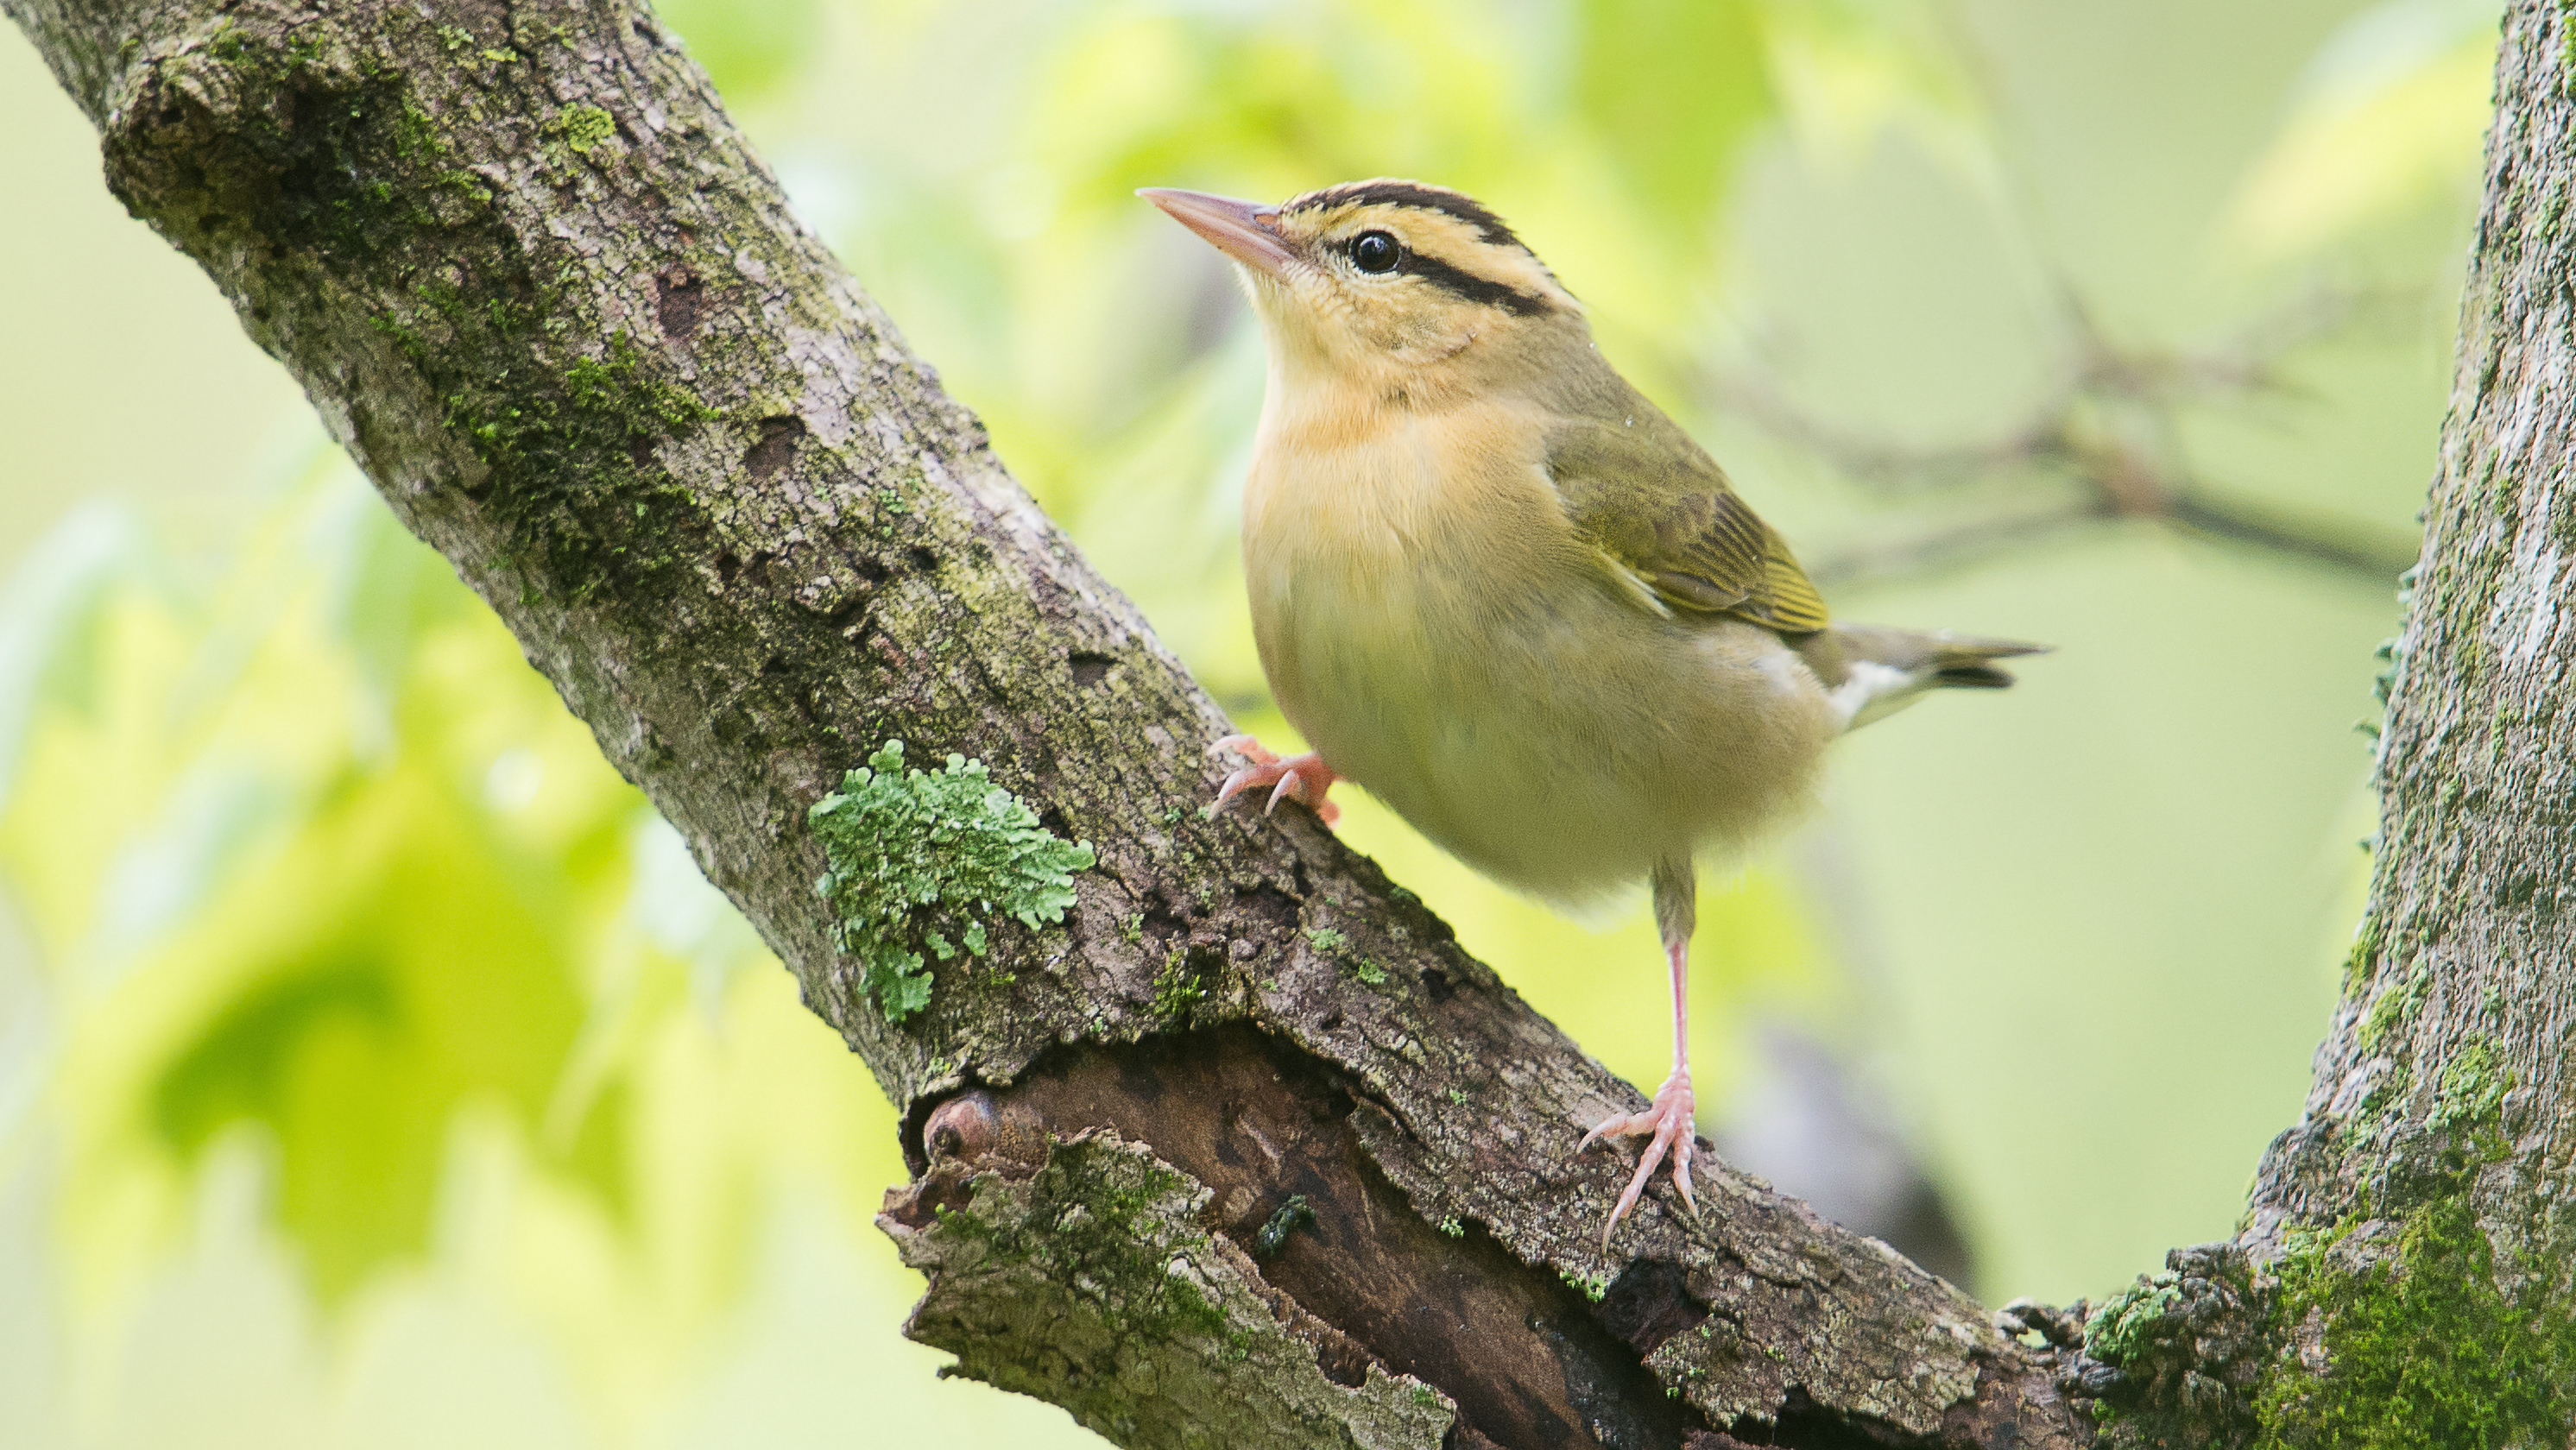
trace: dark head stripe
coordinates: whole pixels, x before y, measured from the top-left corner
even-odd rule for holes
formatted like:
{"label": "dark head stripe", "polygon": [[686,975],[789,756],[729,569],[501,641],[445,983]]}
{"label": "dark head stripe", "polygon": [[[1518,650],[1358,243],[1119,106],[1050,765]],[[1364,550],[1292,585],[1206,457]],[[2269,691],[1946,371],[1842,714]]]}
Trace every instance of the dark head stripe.
{"label": "dark head stripe", "polygon": [[1468,272],[1440,259],[1406,248],[1397,268],[1399,272],[1421,277],[1425,282],[1470,302],[1503,308],[1517,315],[1527,316],[1551,310],[1552,305],[1547,299],[1522,292],[1508,285]]}
{"label": "dark head stripe", "polygon": [[1384,204],[1441,212],[1478,229],[1482,241],[1519,246],[1519,240],[1498,216],[1474,200],[1456,192],[1406,181],[1385,180],[1345,184],[1311,192],[1290,201],[1281,210],[1287,214],[1350,205]]}

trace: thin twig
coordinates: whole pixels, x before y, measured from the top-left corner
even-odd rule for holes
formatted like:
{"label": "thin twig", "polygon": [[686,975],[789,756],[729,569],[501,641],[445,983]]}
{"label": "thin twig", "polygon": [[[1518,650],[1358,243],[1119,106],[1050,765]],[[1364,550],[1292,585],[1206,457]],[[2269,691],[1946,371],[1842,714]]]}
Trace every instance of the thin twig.
{"label": "thin twig", "polygon": [[1955,567],[2088,520],[2115,517],[2151,518],[2193,535],[2235,542],[2381,582],[2393,582],[2419,552],[2414,537],[2348,518],[2263,504],[2210,492],[2198,478],[2181,440],[2180,415],[2185,406],[2300,395],[2279,364],[2298,347],[2349,333],[2357,320],[2387,312],[2397,293],[2320,290],[2250,326],[2230,345],[2189,352],[2125,350],[2107,337],[2074,287],[2060,279],[2058,309],[2070,362],[2059,385],[2018,424],[1984,441],[1921,448],[1862,436],[1805,412],[1763,383],[1743,376],[1721,380],[1709,389],[1733,412],[1820,457],[1857,484],[1886,495],[1944,491],[2007,474],[2023,474],[2034,489],[2055,480],[2076,482],[2087,497],[2015,509],[1831,556],[1811,572],[1822,582],[1851,583]]}

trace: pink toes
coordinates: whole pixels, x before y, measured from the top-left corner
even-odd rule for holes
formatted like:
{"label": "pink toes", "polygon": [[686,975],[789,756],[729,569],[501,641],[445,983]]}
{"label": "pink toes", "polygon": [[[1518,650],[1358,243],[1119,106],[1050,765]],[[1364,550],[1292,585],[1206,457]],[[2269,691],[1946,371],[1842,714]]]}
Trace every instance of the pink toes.
{"label": "pink toes", "polygon": [[1606,1221],[1602,1239],[1605,1251],[1618,1223],[1631,1211],[1667,1156],[1671,1158],[1673,1179],[1687,1207],[1695,1217],[1697,1212],[1690,1167],[1695,1152],[1694,1095],[1686,1072],[1678,1072],[1660,1087],[1649,1110],[1609,1118],[1589,1131],[1578,1146],[1578,1153],[1589,1148],[1595,1141],[1634,1135],[1651,1135],[1635,1171]]}
{"label": "pink toes", "polygon": [[1248,735],[1232,735],[1217,742],[1214,751],[1234,753],[1254,762],[1229,774],[1219,789],[1213,808],[1220,808],[1238,793],[1262,786],[1273,787],[1264,814],[1271,813],[1282,799],[1292,799],[1307,806],[1324,824],[1331,825],[1340,815],[1339,807],[1328,800],[1326,795],[1339,777],[1313,752],[1282,759]]}

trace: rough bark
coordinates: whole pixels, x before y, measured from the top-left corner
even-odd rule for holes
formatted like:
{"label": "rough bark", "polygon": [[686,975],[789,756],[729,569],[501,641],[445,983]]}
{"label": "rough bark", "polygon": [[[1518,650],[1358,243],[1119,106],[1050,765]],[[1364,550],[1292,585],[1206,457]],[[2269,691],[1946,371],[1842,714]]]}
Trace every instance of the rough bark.
{"label": "rough bark", "polygon": [[2576,390],[2576,219],[2565,216],[2576,179],[2576,108],[2569,99],[2576,30],[2548,0],[2522,0],[2506,14],[2480,224],[2464,303],[2457,371],[2404,632],[2387,647],[2386,716],[2377,761],[2382,823],[2371,894],[2302,1118],[2266,1154],[2238,1240],[2184,1251],[2095,1316],[2083,1381],[2116,1408],[2113,1442],[2156,1445],[2566,1446],[2576,1421],[2576,1080],[2566,1064],[2576,1017],[2576,611],[2567,608],[2576,578]]}
{"label": "rough bark", "polygon": [[[1127,1445],[2076,1445],[2090,1430],[2052,1383],[2052,1353],[2017,1344],[1958,1290],[1736,1172],[1708,1171],[1696,1224],[1658,1189],[1605,1255],[1597,1229],[1627,1170],[1614,1153],[1574,1154],[1582,1125],[1639,1099],[1456,947],[1444,926],[1299,811],[1203,817],[1221,714],[1001,469],[980,430],[788,208],[695,66],[647,12],[608,0],[4,0],[99,129],[114,193],[206,269],[406,523],[452,561],[763,934],[906,1115],[917,1182],[892,1194],[883,1223],[930,1282],[911,1329],[979,1377],[1055,1400]],[[993,920],[984,955],[930,953],[930,1004],[897,1026],[870,997],[817,882],[828,863],[807,811],[885,741],[901,738],[916,761],[975,756],[1055,834],[1096,851],[1061,922]]]}

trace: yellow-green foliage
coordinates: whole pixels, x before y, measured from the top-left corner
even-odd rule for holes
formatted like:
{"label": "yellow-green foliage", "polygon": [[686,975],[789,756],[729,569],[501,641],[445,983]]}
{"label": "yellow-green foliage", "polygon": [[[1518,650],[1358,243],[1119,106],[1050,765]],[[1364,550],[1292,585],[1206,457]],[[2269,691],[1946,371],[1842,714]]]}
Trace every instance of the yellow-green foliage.
{"label": "yellow-green foliage", "polygon": [[622,781],[487,609],[344,466],[290,491],[217,589],[194,599],[134,531],[82,520],[58,538],[59,576],[13,596],[13,643],[42,618],[54,652],[1,728],[0,866],[43,966],[51,1009],[42,1120],[59,1146],[55,1279],[69,1309],[94,1321],[194,1235],[214,1169],[250,1178],[262,1228],[327,1307],[382,1305],[430,1261],[492,1278],[575,1380],[615,1400],[664,1381],[745,1286],[757,1229],[785,1183],[809,1184],[840,1204],[851,1243],[896,1163],[883,1099],[635,790]]}
{"label": "yellow-green foliage", "polygon": [[917,946],[927,946],[941,961],[987,953],[989,919],[998,913],[1033,929],[1058,922],[1074,901],[1070,874],[1095,864],[1090,843],[1066,843],[1044,828],[1031,806],[992,782],[984,764],[952,753],[939,771],[905,770],[903,741],[891,740],[845,776],[843,787],[810,807],[809,817],[831,864],[815,889],[840,914],[839,944],[863,962],[863,987],[875,996],[888,1021],[899,1023],[928,1005],[932,981]]}

